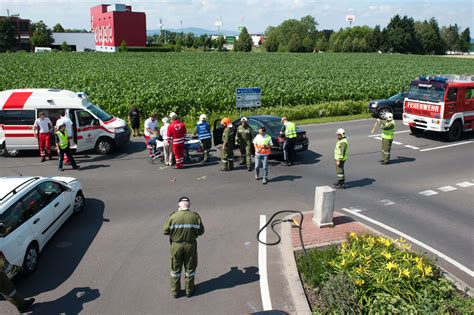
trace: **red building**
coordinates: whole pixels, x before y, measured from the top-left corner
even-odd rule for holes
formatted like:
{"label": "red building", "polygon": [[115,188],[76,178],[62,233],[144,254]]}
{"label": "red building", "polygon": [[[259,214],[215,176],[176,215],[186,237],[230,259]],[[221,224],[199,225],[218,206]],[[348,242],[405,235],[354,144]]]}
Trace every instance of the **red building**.
{"label": "red building", "polygon": [[96,51],[113,52],[117,52],[123,40],[125,41],[128,47],[142,47],[146,46],[146,15],[142,12],[132,12],[132,6],[121,4],[117,4],[111,5],[103,4],[90,8],[91,18],[91,28],[95,35]]}

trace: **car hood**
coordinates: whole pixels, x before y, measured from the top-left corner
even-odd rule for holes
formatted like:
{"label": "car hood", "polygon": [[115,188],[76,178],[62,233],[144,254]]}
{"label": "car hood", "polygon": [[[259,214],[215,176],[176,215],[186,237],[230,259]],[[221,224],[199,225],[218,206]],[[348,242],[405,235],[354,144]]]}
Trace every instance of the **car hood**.
{"label": "car hood", "polygon": [[372,104],[382,104],[380,105],[389,104],[393,104],[393,101],[388,100],[384,99],[380,99],[378,100],[373,100],[369,103]]}

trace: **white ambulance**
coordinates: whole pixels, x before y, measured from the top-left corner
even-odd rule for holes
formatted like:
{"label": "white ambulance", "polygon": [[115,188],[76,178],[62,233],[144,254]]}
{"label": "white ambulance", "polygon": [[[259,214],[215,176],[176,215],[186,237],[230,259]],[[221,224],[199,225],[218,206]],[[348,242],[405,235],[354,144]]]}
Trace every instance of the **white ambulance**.
{"label": "white ambulance", "polygon": [[[86,93],[75,93],[67,90],[49,89],[23,89],[19,90],[9,90],[0,92],[0,149],[10,153],[18,152],[22,150],[31,150],[40,149],[34,134],[34,123],[40,112],[44,112],[54,125],[63,110],[73,122],[73,136],[74,143],[71,147],[78,152],[94,149],[101,154],[110,154],[114,148],[119,147],[129,142],[130,138],[130,130],[124,120],[111,116],[95,105],[91,103]],[[54,142],[53,136],[50,141]]]}

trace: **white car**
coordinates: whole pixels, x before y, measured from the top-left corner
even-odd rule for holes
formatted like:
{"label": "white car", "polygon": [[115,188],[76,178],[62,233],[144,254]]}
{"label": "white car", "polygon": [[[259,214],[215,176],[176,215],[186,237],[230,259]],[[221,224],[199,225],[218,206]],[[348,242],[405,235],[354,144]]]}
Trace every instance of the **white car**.
{"label": "white car", "polygon": [[39,254],[49,240],[62,225],[72,214],[81,212],[85,202],[81,184],[77,179],[70,177],[0,177],[0,250],[11,264],[22,266],[25,273],[32,273],[37,267]]}

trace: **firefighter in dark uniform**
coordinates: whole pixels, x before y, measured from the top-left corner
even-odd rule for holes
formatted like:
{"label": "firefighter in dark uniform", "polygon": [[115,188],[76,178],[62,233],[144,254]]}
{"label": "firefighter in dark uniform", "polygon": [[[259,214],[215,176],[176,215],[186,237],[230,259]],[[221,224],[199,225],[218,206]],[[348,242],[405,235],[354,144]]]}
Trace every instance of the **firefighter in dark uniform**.
{"label": "firefighter in dark uniform", "polygon": [[204,226],[198,213],[190,211],[190,199],[186,197],[179,198],[178,211],[171,213],[167,221],[164,225],[163,230],[164,234],[170,236],[171,270],[171,289],[173,297],[176,298],[179,296],[181,288],[181,282],[180,284],[182,266],[184,265],[185,273],[185,286],[186,296],[190,297],[194,290],[194,282],[196,270],[198,262],[197,245],[196,238],[204,233]]}
{"label": "firefighter in dark uniform", "polygon": [[251,129],[248,124],[248,119],[245,117],[241,117],[241,125],[237,128],[236,142],[236,146],[240,146],[241,157],[241,161],[240,165],[246,165],[248,171],[252,171],[252,160],[251,156],[252,152],[253,140],[253,133]]}
{"label": "firefighter in dark uniform", "polygon": [[234,166],[234,145],[235,137],[234,133],[233,126],[229,118],[223,118],[221,121],[221,125],[223,125],[224,129],[222,137],[221,161],[221,170],[226,171],[233,170]]}
{"label": "firefighter in dark uniform", "polygon": [[22,268],[20,266],[12,265],[6,259],[2,252],[0,252],[0,292],[3,297],[14,305],[20,313],[28,311],[28,310],[35,300],[33,298],[25,300],[23,296],[17,291],[13,283],[9,278],[7,274],[11,272],[16,273],[20,272]]}
{"label": "firefighter in dark uniform", "polygon": [[382,158],[381,163],[385,165],[390,163],[390,154],[393,140],[395,131],[395,124],[393,120],[393,113],[386,113],[386,120],[378,120],[381,129],[382,135],[382,143],[381,154]]}
{"label": "firefighter in dark uniform", "polygon": [[336,172],[338,181],[334,184],[335,188],[344,189],[346,188],[345,183],[345,172],[344,168],[348,155],[348,142],[346,137],[345,130],[341,128],[339,128],[336,133],[338,139],[336,144],[334,153],[334,157],[336,164]]}

